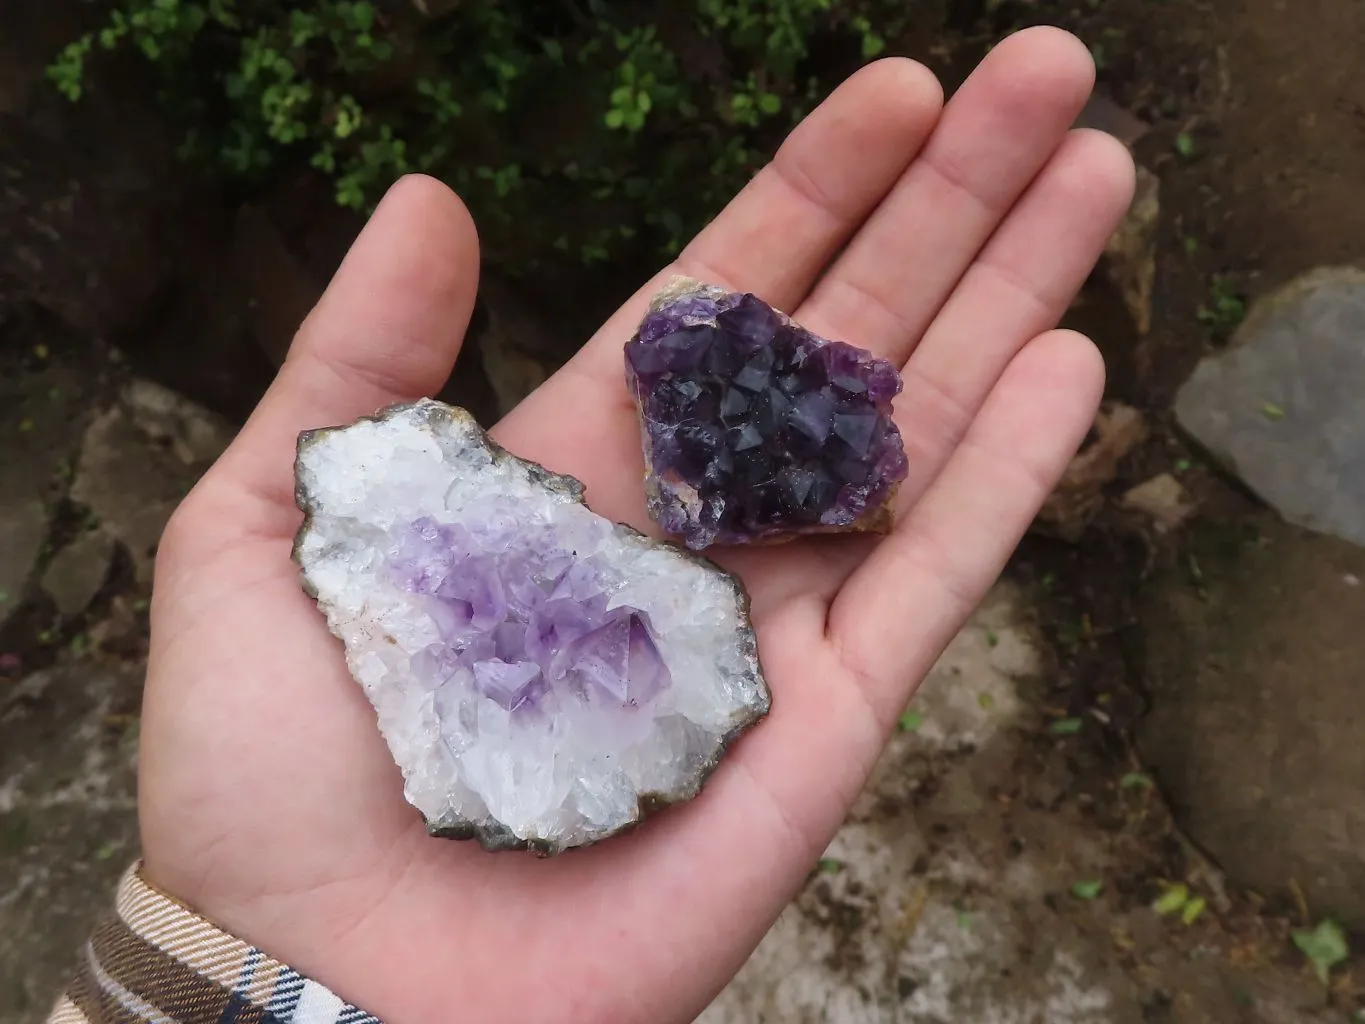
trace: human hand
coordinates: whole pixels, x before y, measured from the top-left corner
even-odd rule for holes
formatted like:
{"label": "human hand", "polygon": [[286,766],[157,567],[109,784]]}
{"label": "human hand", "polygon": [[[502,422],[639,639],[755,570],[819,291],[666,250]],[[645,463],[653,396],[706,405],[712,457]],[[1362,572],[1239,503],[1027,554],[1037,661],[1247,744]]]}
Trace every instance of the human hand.
{"label": "human hand", "polygon": [[[475,297],[478,257],[474,227],[456,197],[428,178],[399,182],[362,233],[249,423],[172,519],[158,557],[139,793],[147,876],[210,918],[393,1024],[464,1020],[655,1021],[692,1019],[730,979],[801,884],[854,801],[908,698],[999,572],[1090,425],[1103,385],[1102,361],[1087,339],[1053,329],[1129,203],[1133,168],[1121,145],[1097,133],[1068,131],[1092,87],[1092,61],[1076,39],[1044,28],[1002,42],[944,110],[933,76],[909,60],[884,60],[859,72],[793,132],[777,156],[668,269],[759,295],[818,333],[864,346],[904,366],[896,414],[910,462],[894,532],[884,539],[832,538],[713,554],[746,581],[773,711],[730,752],[697,800],[653,818],[633,833],[546,861],[430,838],[411,806],[367,702],[292,565],[294,440],[301,429],[332,425],[438,390],[453,364]],[[573,360],[493,430],[511,452],[582,479],[596,512],[647,529],[636,416],[624,383],[622,348],[659,277],[630,300]]]}

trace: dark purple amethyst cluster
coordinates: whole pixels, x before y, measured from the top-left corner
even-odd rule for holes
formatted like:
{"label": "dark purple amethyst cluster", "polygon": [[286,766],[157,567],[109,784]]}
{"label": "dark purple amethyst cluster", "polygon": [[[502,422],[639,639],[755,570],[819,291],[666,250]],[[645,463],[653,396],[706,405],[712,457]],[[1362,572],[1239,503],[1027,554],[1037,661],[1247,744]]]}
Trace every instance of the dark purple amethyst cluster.
{"label": "dark purple amethyst cluster", "polygon": [[900,434],[891,418],[891,403],[903,384],[892,363],[842,342],[825,340],[800,327],[750,293],[731,293],[692,281],[673,285],[657,299],[626,348],[627,378],[642,418],[647,468],[646,487],[650,514],[667,533],[681,537],[690,548],[765,541],[796,533],[886,529],[890,522],[888,502],[908,468]]}

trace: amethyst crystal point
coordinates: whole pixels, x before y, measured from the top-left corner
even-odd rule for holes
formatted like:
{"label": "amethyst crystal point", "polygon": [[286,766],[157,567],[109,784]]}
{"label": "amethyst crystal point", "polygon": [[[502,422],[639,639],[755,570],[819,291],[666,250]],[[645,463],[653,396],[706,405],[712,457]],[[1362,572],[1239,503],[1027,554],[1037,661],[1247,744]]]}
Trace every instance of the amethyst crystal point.
{"label": "amethyst crystal point", "polygon": [[626,349],[627,379],[641,418],[646,461],[646,490],[650,514],[663,529],[697,550],[715,543],[769,542],[803,533],[886,530],[891,523],[891,500],[908,467],[900,434],[891,417],[891,402],[902,386],[898,371],[887,361],[844,343],[819,338],[751,294],[733,293],[686,278],[675,278],[655,299]]}
{"label": "amethyst crystal point", "polygon": [[307,514],[294,548],[305,582],[345,647],[347,664],[377,711],[379,726],[405,779],[405,794],[436,834],[477,839],[490,848],[529,847],[547,854],[597,841],[639,821],[646,809],[693,797],[732,739],[766,714],[769,702],[741,584],[708,562],[604,519],[582,504],[582,484],[506,454],[462,411],[425,399],[345,427],[302,434],[296,469],[299,504]]}

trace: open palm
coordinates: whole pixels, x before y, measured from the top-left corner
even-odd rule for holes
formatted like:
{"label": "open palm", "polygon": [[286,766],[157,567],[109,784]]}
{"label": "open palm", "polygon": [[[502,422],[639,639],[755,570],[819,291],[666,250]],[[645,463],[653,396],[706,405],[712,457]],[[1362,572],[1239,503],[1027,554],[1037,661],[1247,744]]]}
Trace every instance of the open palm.
{"label": "open palm", "polygon": [[[1104,135],[1068,130],[1088,95],[1094,70],[1084,47],[1063,32],[1026,31],[998,46],[944,110],[938,83],[916,63],[886,59],[859,72],[793,132],[776,157],[668,269],[757,294],[820,334],[848,340],[896,361],[906,381],[895,410],[912,468],[887,539],[828,538],[769,549],[731,549],[716,557],[746,581],[773,700],[772,714],[734,748],[699,798],[607,843],[546,861],[427,837],[377,729],[372,711],[291,564],[293,443],[300,429],[336,424],[438,390],[452,366],[475,298],[478,258],[474,227],[454,194],[427,178],[399,182],[375,214],[297,339],[279,376],[234,444],[175,514],[158,556],[140,800],[148,877],[219,923],[388,1021],[687,1021],[729,980],[788,901],[837,829],[916,685],[989,587],[1087,429],[1103,386],[1102,360],[1084,337],[1052,330],[1129,202],[1133,167],[1124,149]],[[639,438],[623,376],[622,349],[657,278],[616,314],[572,361],[493,430],[511,452],[582,479],[595,511],[646,529]]]}

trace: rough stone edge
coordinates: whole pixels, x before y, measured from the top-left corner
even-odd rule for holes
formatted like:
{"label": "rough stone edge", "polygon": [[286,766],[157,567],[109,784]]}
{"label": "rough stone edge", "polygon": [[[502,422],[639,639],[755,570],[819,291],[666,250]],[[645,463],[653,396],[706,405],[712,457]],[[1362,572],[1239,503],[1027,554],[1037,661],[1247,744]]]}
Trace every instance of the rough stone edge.
{"label": "rough stone edge", "polygon": [[1365,287],[1365,267],[1349,264],[1318,267],[1293,278],[1253,303],[1246,316],[1239,325],[1224,350],[1207,357],[1200,362],[1216,359],[1228,351],[1242,347],[1287,307],[1312,296],[1325,287],[1332,285],[1345,285],[1353,287]]}
{"label": "rough stone edge", "polygon": [[[588,842],[569,846],[538,840],[522,840],[500,825],[484,826],[464,818],[448,824],[427,822],[428,833],[434,837],[461,840],[475,839],[488,852],[524,850],[543,858],[591,846],[639,827],[647,819],[670,806],[694,800],[736,741],[770,713],[772,693],[764,675],[755,632],[750,616],[751,598],[739,576],[726,570],[704,556],[676,544],[658,541],[623,523],[612,522],[617,535],[633,536],[653,547],[663,547],[679,557],[729,581],[737,598],[742,637],[742,657],[751,664],[760,701],[757,707],[720,738],[713,754],[702,762],[686,787],[672,793],[649,792],[638,795],[636,817],[623,825]],[[307,578],[300,559],[301,546],[312,528],[317,509],[303,487],[299,471],[304,452],[322,438],[363,422],[382,423],[412,409],[425,409],[430,423],[449,426],[460,420],[472,427],[495,461],[514,461],[527,469],[536,483],[566,495],[586,508],[585,485],[575,477],[553,472],[536,463],[515,456],[494,441],[467,410],[424,397],[414,402],[390,404],[372,415],[360,417],[348,424],[304,430],[296,438],[294,501],[304,515],[291,548],[291,558],[299,568],[301,588],[316,602],[319,595]]]}
{"label": "rough stone edge", "polygon": [[[1227,366],[1229,358],[1248,346],[1254,337],[1271,325],[1293,304],[1310,299],[1325,287],[1341,284],[1353,287],[1365,287],[1365,267],[1353,264],[1334,264],[1315,268],[1290,279],[1255,301],[1224,347],[1202,357],[1176,392],[1170,408],[1179,432],[1201,452],[1225,481],[1267,507],[1274,509],[1275,505],[1259,489],[1246,480],[1236,458],[1224,443],[1213,443],[1191,424],[1202,410],[1202,389]],[[1285,519],[1300,527],[1315,532],[1322,532],[1318,527],[1295,519]]]}
{"label": "rough stone edge", "polygon": [[[826,535],[871,534],[887,535],[895,525],[894,511],[895,501],[903,481],[898,481],[889,488],[884,499],[875,506],[864,510],[863,514],[846,526],[829,526],[820,524],[776,530],[740,544],[747,547],[767,547],[785,544],[804,537]],[[647,313],[659,312],[683,298],[704,297],[718,300],[733,294],[743,294],[684,275],[673,275],[651,298]],[[641,432],[642,448],[645,465],[645,490],[651,519],[658,523],[655,513],[656,504],[660,499],[650,458],[648,432],[645,422],[644,409],[633,375],[627,366],[628,389],[635,405],[637,421]],[[805,330],[821,344],[829,344],[831,340],[809,331],[782,310],[770,306],[784,325]],[[843,342],[869,356],[879,358],[869,351]],[[892,419],[892,426],[899,437],[899,429]]]}
{"label": "rough stone edge", "polygon": [[1203,356],[1178,391],[1172,407],[1179,417],[1181,404],[1194,382],[1207,376],[1226,363],[1228,356],[1247,346],[1251,340],[1273,323],[1288,307],[1312,297],[1325,287],[1340,284],[1356,287],[1365,287],[1365,268],[1350,264],[1318,267],[1293,278],[1254,301],[1245,316],[1223,348]]}

